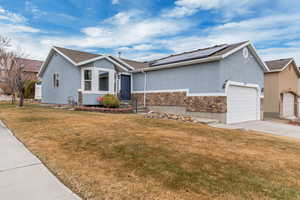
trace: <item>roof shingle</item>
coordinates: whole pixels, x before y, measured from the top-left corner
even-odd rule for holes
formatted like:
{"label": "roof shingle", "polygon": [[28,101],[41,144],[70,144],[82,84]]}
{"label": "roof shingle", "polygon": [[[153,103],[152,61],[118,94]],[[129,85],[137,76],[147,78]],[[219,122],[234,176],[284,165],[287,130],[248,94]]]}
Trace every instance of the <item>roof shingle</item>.
{"label": "roof shingle", "polygon": [[[199,49],[187,52],[185,52],[168,56],[160,59],[155,60],[150,62],[150,67],[153,66],[157,66],[167,64],[180,62],[190,60],[207,58],[215,56],[221,56],[242,45],[248,42],[247,40],[246,42],[244,42],[232,44],[227,45],[227,44],[218,45],[211,47]],[[192,56],[194,55],[201,55],[198,57]],[[173,61],[170,60],[175,60]]]}
{"label": "roof shingle", "polygon": [[293,60],[293,58],[289,58],[285,59],[275,60],[267,61],[265,62],[269,69],[272,71],[282,70],[287,64]]}
{"label": "roof shingle", "polygon": [[79,51],[65,48],[59,47],[53,47],[55,48],[69,58],[76,63],[78,63],[94,58],[101,56],[100,54],[95,54]]}
{"label": "roof shingle", "polygon": [[38,73],[43,63],[44,62],[36,60],[21,58],[17,58],[18,61],[23,65],[24,65],[24,70],[25,72],[29,72]]}

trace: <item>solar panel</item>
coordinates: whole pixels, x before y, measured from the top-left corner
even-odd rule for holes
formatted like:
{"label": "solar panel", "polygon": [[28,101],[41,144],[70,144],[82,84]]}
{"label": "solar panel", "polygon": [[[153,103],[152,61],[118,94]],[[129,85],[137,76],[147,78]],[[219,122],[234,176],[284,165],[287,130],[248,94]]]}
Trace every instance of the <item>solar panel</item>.
{"label": "solar panel", "polygon": [[177,55],[169,57],[156,61],[153,64],[152,62],[152,66],[154,66],[166,64],[174,63],[176,62],[189,60],[196,59],[204,58],[209,56],[221,50],[222,50],[229,46],[228,45],[225,45],[213,48],[212,48],[205,50],[201,50],[193,52],[181,54],[182,55]]}

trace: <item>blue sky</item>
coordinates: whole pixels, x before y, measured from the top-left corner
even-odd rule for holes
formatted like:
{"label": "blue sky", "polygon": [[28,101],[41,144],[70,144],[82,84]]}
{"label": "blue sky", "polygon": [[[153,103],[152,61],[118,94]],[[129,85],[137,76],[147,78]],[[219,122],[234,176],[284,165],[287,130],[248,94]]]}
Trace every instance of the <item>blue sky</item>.
{"label": "blue sky", "polygon": [[41,59],[45,58],[51,46],[62,46],[91,52],[117,55],[120,50],[123,57],[140,60],[149,60],[180,52],[201,48],[218,44],[238,42],[249,40],[253,42],[264,60],[291,57],[295,57],[300,65],[300,5],[299,0],[172,0],[50,0],[0,0],[0,35],[12,38],[13,48],[24,50],[31,58]]}

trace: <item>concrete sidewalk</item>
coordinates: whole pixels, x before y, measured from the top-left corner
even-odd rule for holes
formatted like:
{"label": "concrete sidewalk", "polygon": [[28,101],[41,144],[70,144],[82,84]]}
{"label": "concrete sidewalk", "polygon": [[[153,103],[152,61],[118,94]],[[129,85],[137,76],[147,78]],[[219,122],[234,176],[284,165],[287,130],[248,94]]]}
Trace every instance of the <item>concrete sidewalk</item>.
{"label": "concrete sidewalk", "polygon": [[40,160],[27,150],[25,146],[15,138],[11,132],[10,132],[0,120],[0,199],[11,200],[80,200],[80,198],[59,181],[41,162]]}
{"label": "concrete sidewalk", "polygon": [[223,124],[217,124],[213,125],[214,127],[232,129],[240,129],[257,131],[259,132],[272,134],[276,135],[289,137],[293,138],[300,139],[300,126],[297,126],[270,121],[249,121],[251,122],[246,122],[234,124],[227,125]]}

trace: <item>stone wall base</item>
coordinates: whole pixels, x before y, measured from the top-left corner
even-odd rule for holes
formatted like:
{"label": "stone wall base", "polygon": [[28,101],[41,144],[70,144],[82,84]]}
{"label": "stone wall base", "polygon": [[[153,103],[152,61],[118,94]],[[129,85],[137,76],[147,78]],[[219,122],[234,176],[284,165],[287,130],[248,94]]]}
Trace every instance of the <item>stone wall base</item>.
{"label": "stone wall base", "polygon": [[[168,106],[183,107],[189,112],[193,112],[216,113],[227,113],[227,96],[187,96],[186,92],[171,92],[169,93],[146,93],[146,107],[153,106]],[[137,93],[132,95],[133,99],[137,100],[138,104],[142,106],[144,103],[144,93]]]}
{"label": "stone wall base", "polygon": [[[187,96],[186,92],[171,92],[169,93],[146,93],[146,107],[152,111],[168,113],[173,114],[177,114],[188,115],[197,118],[203,118],[214,119],[226,124],[227,102],[227,96]],[[137,100],[139,106],[144,106],[144,93],[137,93],[133,95],[133,99]]]}

